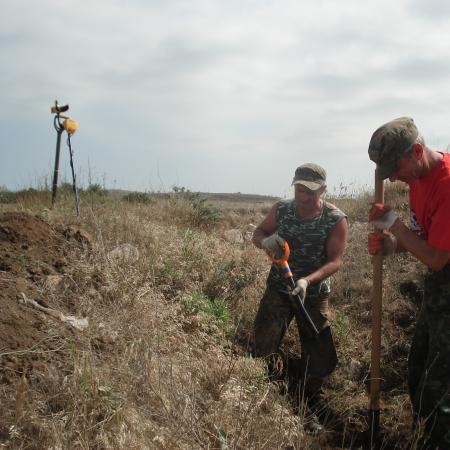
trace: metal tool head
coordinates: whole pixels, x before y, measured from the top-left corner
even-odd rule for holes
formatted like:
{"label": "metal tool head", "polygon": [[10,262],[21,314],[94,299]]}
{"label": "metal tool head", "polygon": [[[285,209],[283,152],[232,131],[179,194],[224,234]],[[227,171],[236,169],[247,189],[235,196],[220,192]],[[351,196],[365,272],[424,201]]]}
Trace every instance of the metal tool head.
{"label": "metal tool head", "polygon": [[55,100],[55,104],[51,107],[51,113],[55,114],[59,114],[63,112],[65,112],[69,109],[69,105],[68,104],[64,105],[59,105],[57,100]]}

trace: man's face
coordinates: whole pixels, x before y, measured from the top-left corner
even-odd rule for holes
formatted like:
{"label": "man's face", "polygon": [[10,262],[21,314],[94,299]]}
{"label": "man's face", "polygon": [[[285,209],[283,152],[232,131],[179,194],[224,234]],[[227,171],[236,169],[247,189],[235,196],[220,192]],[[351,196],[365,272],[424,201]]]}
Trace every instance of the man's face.
{"label": "man's face", "polygon": [[412,155],[409,155],[399,158],[396,170],[388,177],[391,182],[400,181],[405,183],[410,184],[415,181],[419,178],[420,172],[417,159]]}
{"label": "man's face", "polygon": [[306,209],[315,208],[317,205],[321,195],[323,191],[323,188],[315,191],[312,191],[301,185],[297,184],[295,186],[295,199],[300,206]]}

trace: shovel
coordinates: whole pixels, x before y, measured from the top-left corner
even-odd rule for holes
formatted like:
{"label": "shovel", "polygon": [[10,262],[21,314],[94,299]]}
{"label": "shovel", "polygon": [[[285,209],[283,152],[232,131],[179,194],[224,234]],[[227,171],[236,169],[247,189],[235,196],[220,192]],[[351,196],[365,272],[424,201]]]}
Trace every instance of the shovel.
{"label": "shovel", "polygon": [[[320,332],[308,312],[300,295],[289,295],[294,305],[294,314],[297,324],[299,335],[303,333],[302,352],[303,366],[299,367],[300,372],[299,377],[304,378],[307,374],[311,377],[323,378],[331,374],[335,368],[337,363],[337,356],[332,336],[329,328],[326,328]],[[267,252],[270,259],[281,268],[284,277],[291,289],[294,289],[296,285],[288,263],[290,252],[289,244],[285,242],[284,247],[280,247],[279,250],[275,256]]]}
{"label": "shovel", "polygon": [[[290,295],[295,305],[295,316],[298,324],[304,321],[307,326],[311,336],[316,339],[319,335],[319,332],[313,321],[309,315],[300,296],[301,295]],[[290,288],[294,289],[296,286],[293,276],[288,263],[288,260],[290,253],[289,243],[285,242],[282,255],[278,258],[268,252],[267,253],[270,259],[281,268],[283,275],[287,282]]]}

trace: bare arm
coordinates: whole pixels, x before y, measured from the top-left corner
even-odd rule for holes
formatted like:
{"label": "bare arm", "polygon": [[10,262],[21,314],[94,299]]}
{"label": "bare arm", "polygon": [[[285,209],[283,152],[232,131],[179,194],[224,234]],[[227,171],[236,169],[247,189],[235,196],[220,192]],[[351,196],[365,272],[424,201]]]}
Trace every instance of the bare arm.
{"label": "bare arm", "polygon": [[449,261],[450,253],[447,251],[438,249],[428,244],[428,242],[420,238],[413,232],[400,220],[396,220],[389,231],[398,239],[398,251],[407,250],[423,263],[433,270],[440,271]]}
{"label": "bare arm", "polygon": [[305,277],[309,284],[319,282],[330,276],[338,271],[342,265],[344,252],[348,238],[348,222],[346,218],[342,218],[333,228],[328,238],[326,246],[327,256],[327,260],[325,264],[312,273]]}
{"label": "bare arm", "polygon": [[253,244],[258,248],[262,249],[261,242],[262,240],[276,232],[277,228],[276,223],[276,214],[277,204],[274,204],[271,209],[267,215],[254,231],[252,239]]}

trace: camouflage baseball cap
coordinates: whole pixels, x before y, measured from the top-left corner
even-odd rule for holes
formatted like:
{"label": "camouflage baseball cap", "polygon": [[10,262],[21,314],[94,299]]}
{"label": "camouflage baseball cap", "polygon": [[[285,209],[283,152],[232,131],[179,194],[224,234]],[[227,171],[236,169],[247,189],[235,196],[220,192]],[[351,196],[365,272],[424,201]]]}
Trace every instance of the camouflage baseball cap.
{"label": "camouflage baseball cap", "polygon": [[368,151],[370,159],[377,164],[376,173],[378,178],[382,180],[388,178],[392,173],[396,171],[398,161],[410,148],[416,141],[419,134],[416,126],[412,118],[408,117],[402,117],[393,120],[381,126],[374,132],[370,141]]}
{"label": "camouflage baseball cap", "polygon": [[301,185],[313,191],[317,190],[324,186],[326,181],[326,172],[321,166],[311,163],[307,163],[300,166],[296,169],[294,177],[291,185]]}

